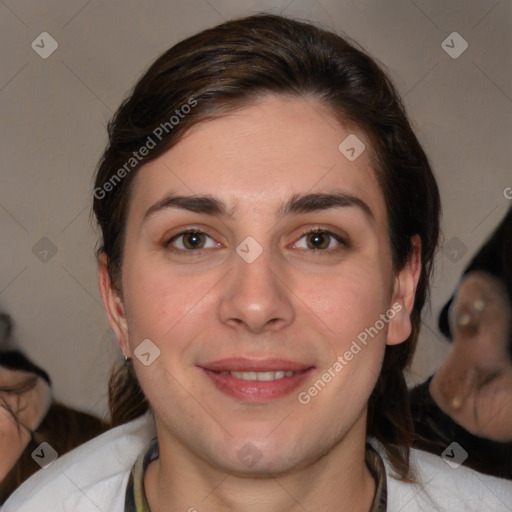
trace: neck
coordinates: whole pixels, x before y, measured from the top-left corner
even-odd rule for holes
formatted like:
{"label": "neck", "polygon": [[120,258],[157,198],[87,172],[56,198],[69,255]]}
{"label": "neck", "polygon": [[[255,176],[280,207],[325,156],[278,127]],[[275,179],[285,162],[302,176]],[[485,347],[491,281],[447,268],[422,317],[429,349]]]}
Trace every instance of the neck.
{"label": "neck", "polygon": [[210,512],[230,511],[235,512],[302,512],[306,510],[322,510],[326,512],[368,512],[372,506],[376,485],[365,463],[365,436],[366,412],[365,410],[351,430],[326,453],[314,460],[283,474],[251,477],[228,473],[207,463],[193,455],[171,435],[157,425],[160,454],[158,459],[149,464],[145,475],[144,486],[151,512],[172,512],[177,511],[200,512],[206,510]]}

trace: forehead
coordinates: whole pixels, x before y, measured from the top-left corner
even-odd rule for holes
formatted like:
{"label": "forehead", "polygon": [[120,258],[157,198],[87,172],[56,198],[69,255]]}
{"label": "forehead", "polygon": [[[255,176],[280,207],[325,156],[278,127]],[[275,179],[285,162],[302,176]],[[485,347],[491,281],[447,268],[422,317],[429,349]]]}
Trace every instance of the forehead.
{"label": "forehead", "polygon": [[182,194],[216,194],[235,210],[249,209],[253,212],[275,207],[291,195],[309,192],[322,192],[341,191],[360,198],[369,203],[376,217],[386,224],[385,203],[374,171],[373,152],[368,139],[360,129],[342,125],[319,100],[312,97],[289,97],[268,95],[255,103],[219,118],[196,123],[177,144],[164,154],[141,168],[134,181],[132,204],[135,209],[144,209],[171,192]]}

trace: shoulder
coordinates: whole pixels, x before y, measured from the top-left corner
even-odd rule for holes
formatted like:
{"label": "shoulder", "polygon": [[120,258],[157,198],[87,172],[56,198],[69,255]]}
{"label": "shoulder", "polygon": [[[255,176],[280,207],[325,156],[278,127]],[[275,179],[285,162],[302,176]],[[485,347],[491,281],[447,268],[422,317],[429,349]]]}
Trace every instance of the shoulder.
{"label": "shoulder", "polygon": [[393,471],[381,445],[372,442],[382,456],[386,468],[388,496],[388,512],[403,510],[410,512],[481,512],[485,511],[502,512],[510,512],[510,507],[512,503],[512,485],[510,481],[482,474],[452,462],[452,467],[440,456],[411,448],[410,457],[411,466],[416,473],[417,483],[409,483],[403,482],[393,477]]}
{"label": "shoulder", "polygon": [[58,458],[49,466],[39,471],[20,486],[7,501],[2,508],[2,512],[35,512],[41,510],[41,504],[54,512],[82,512],[96,510],[123,511],[126,485],[131,467],[146,444],[155,437],[154,423],[150,412],[136,420],[112,429]]}

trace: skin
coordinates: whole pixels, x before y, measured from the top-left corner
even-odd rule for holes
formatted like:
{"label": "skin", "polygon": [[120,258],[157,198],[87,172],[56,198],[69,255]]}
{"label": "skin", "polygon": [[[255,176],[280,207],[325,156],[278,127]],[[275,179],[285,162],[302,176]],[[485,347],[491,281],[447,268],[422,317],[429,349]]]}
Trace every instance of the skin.
{"label": "skin", "polygon": [[[149,465],[144,481],[151,511],[199,509],[213,511],[369,510],[376,486],[364,462],[367,402],[378,377],[386,345],[403,342],[411,332],[410,316],[420,269],[420,241],[416,238],[409,263],[397,275],[392,270],[385,203],[372,168],[369,140],[359,131],[342,126],[316,99],[268,96],[257,103],[210,122],[199,123],[172,149],[140,170],[135,181],[128,214],[120,298],[109,281],[104,254],[99,260],[100,288],[112,327],[125,354],[131,356],[141,341],[149,337],[162,353],[149,367],[133,359],[138,378],[154,410],[161,457]],[[197,365],[227,357],[282,358],[315,366],[312,374],[300,391],[307,390],[366,327],[372,326],[396,302],[402,309],[307,406],[299,404],[296,392],[264,403],[249,403],[226,395],[213,386]],[[293,194],[328,193],[335,191],[358,197],[371,208],[372,218],[355,205],[279,217],[275,213]],[[157,211],[144,222],[144,212],[171,192],[178,194],[212,194],[226,202],[230,215],[216,216],[170,208]],[[366,144],[367,150],[351,163],[337,148],[353,132]],[[199,254],[183,245],[184,237],[174,238],[190,226],[205,232],[205,249]],[[346,244],[327,237],[326,249],[315,249],[305,232],[319,227],[344,237]],[[264,249],[250,265],[236,253],[237,246],[249,235]],[[262,457],[249,468],[236,454],[250,442]]]}
{"label": "skin", "polygon": [[37,429],[45,415],[51,403],[51,391],[49,386],[42,378],[38,377],[33,382],[34,374],[28,372],[0,367],[0,388],[18,388],[20,392],[14,393],[0,392],[0,400],[14,412],[21,426],[19,428],[11,413],[5,407],[0,405],[0,454],[0,482],[4,479],[22,454],[30,440],[30,431]]}
{"label": "skin", "polygon": [[449,314],[450,327],[453,334],[453,345],[448,358],[433,378],[430,385],[430,392],[437,405],[457,423],[474,435],[497,441],[512,441],[512,362],[507,350],[511,338],[512,314],[512,306],[502,283],[495,277],[483,271],[471,271],[464,279],[458,289]]}

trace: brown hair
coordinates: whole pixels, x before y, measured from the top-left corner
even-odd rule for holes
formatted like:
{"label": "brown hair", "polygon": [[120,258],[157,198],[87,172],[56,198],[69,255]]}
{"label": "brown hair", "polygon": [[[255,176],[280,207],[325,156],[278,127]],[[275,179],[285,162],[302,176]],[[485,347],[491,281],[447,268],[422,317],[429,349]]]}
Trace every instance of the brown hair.
{"label": "brown hair", "polygon": [[[387,347],[381,374],[369,401],[368,435],[374,436],[384,444],[390,459],[400,477],[407,479],[409,474],[408,449],[412,443],[413,428],[407,398],[407,390],[403,372],[413,355],[420,328],[421,312],[427,298],[433,258],[439,235],[440,202],[438,188],[427,158],[410,126],[400,99],[389,79],[372,58],[340,36],[309,24],[273,15],[264,14],[227,22],[193,36],[173,46],[155,61],[135,86],[131,94],[122,104],[109,125],[109,143],[101,160],[95,182],[94,209],[103,237],[98,253],[105,252],[108,258],[108,270],[113,284],[120,294],[124,236],[132,182],[137,169],[166,152],[196,123],[234,111],[269,93],[318,98],[344,124],[357,126],[369,137],[373,152],[375,172],[386,202],[394,271],[403,269],[411,250],[411,236],[418,234],[422,241],[421,256],[422,268],[411,318],[413,329],[406,343]],[[125,368],[117,371],[111,381],[112,423],[117,424],[133,419],[148,408],[129,361]],[[133,153],[149,143],[159,141],[145,156],[135,161]]]}

